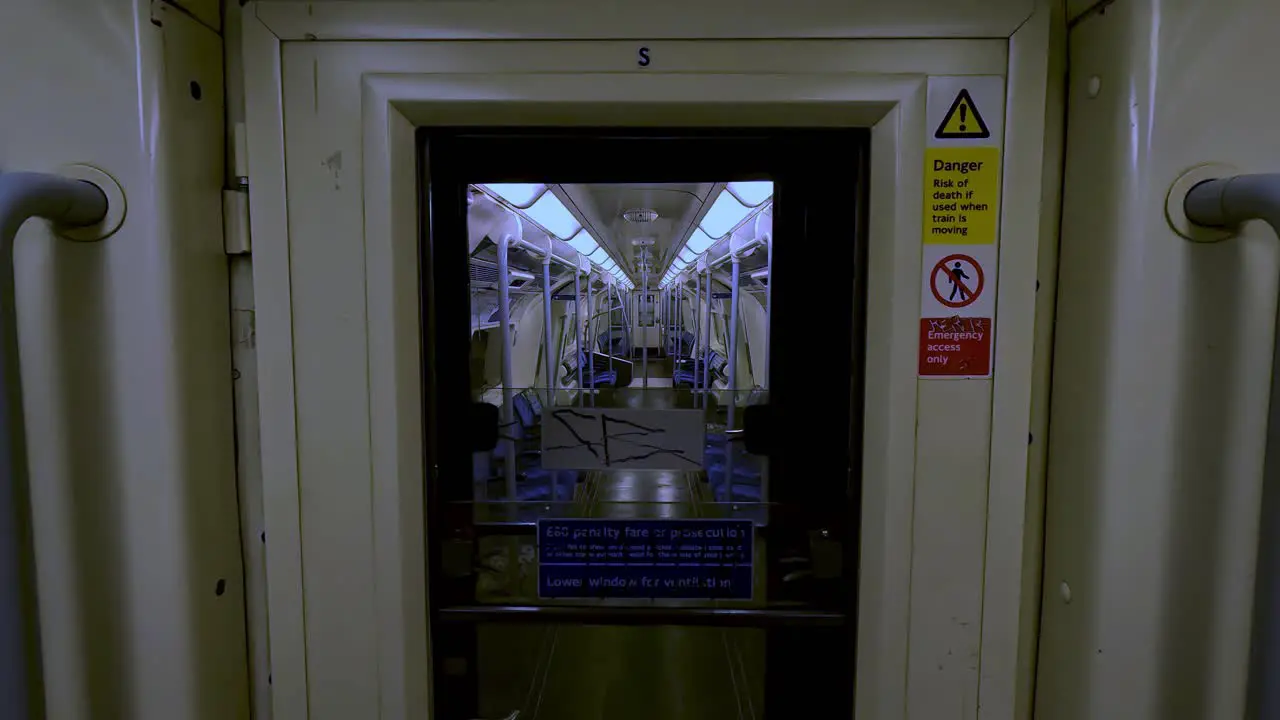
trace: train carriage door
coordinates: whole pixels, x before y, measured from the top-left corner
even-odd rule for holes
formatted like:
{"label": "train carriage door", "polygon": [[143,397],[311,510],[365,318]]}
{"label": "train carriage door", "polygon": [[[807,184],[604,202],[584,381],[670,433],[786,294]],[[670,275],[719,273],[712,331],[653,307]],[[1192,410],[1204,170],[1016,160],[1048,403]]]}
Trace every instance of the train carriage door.
{"label": "train carriage door", "polygon": [[[423,342],[428,482],[426,503],[434,716],[443,720],[518,717],[522,720],[843,717],[852,716],[860,497],[867,131],[858,130],[427,129],[420,130]],[[635,315],[660,308],[661,342],[641,344],[627,334]]]}

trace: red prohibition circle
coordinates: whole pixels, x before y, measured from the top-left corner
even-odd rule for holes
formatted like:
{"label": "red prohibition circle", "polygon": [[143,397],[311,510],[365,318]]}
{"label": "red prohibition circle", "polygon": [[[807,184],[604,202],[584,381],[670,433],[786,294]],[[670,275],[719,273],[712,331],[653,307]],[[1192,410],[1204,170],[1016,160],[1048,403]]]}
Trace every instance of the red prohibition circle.
{"label": "red prohibition circle", "polygon": [[[980,295],[983,289],[985,280],[981,265],[972,257],[962,254],[952,254],[940,260],[935,266],[930,278],[930,288],[933,295],[938,302],[947,307],[954,308],[962,308],[972,304]],[[950,270],[946,264],[956,261],[966,262],[974,267],[977,273],[976,286],[971,289],[963,285],[962,281],[957,278],[951,278],[968,292],[968,296],[960,301],[951,301],[944,298],[938,289],[938,273],[945,273],[950,278]]]}

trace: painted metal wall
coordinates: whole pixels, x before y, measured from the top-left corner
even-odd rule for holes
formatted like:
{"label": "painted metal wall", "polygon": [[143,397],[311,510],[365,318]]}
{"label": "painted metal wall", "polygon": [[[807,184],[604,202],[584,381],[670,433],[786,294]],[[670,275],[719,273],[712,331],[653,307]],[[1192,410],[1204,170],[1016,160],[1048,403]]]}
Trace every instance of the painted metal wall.
{"label": "painted metal wall", "polygon": [[1280,11],[1274,0],[1118,0],[1079,17],[1070,34],[1071,78],[1049,461],[1044,602],[1037,693],[1037,719],[1157,720],[1243,717],[1251,600],[1280,247],[1270,230],[1251,225],[1237,239],[1197,246],[1174,235],[1165,219],[1166,193],[1179,174],[1202,162],[1230,163],[1244,173],[1280,170],[1280,145],[1274,141],[1280,108],[1280,49],[1273,37]]}
{"label": "painted metal wall", "polygon": [[9,0],[0,9],[0,169],[50,171],[69,162],[94,163],[118,179],[127,194],[128,213],[120,232],[100,244],[78,245],[56,239],[40,223],[28,223],[17,241],[18,301],[47,717],[60,719],[127,718],[131,720],[230,719],[248,717],[244,611],[233,448],[227,261],[222,249],[220,191],[223,181],[222,45],[218,33],[196,17],[161,3],[108,0],[86,3]]}
{"label": "painted metal wall", "polygon": [[[704,0],[695,4],[674,0],[635,0],[611,3],[607,16],[587,12],[597,5],[582,0],[500,1],[501,12],[494,12],[495,2],[468,1],[430,4],[400,0],[308,0],[256,0],[255,14],[282,37],[309,35],[314,39],[511,39],[575,39],[662,38],[666,39],[845,38],[1008,37],[1019,28],[1045,0],[898,0],[875,2],[845,2],[838,0],[755,0],[747,6],[739,0]],[[183,0],[195,7],[209,0]]]}

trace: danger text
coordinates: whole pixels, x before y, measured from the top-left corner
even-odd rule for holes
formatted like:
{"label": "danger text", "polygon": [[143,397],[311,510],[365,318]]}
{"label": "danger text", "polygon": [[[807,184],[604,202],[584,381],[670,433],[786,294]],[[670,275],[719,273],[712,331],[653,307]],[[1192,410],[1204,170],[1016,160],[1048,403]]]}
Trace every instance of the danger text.
{"label": "danger text", "polygon": [[992,244],[996,238],[999,183],[999,149],[994,147],[928,148],[924,213],[924,243]]}

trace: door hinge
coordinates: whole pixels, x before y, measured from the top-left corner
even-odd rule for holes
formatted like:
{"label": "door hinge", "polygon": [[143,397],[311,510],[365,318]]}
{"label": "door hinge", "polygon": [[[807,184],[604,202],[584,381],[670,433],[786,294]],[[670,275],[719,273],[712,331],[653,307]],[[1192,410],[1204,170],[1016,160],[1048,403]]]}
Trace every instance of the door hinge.
{"label": "door hinge", "polygon": [[251,254],[251,242],[249,224],[248,195],[245,190],[223,189],[222,194],[222,200],[224,235],[224,247],[226,254],[231,255]]}
{"label": "door hinge", "polygon": [[231,174],[233,178],[230,188],[223,190],[222,195],[224,230],[224,250],[229,255],[251,254],[251,239],[249,225],[248,192],[249,186],[247,154],[247,137],[246,126],[242,121],[231,125],[230,141],[232,145]]}

